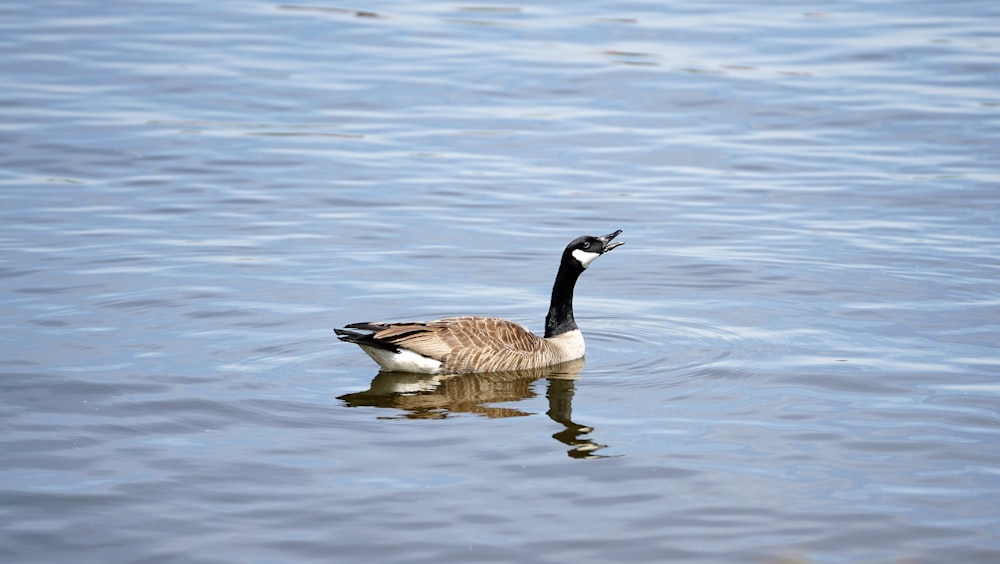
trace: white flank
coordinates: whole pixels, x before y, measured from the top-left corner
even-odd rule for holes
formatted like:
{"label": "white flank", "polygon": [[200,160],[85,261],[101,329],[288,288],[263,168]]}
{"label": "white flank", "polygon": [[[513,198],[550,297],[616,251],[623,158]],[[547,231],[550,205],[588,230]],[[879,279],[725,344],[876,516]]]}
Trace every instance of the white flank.
{"label": "white flank", "polygon": [[374,347],[361,346],[362,350],[370,356],[383,370],[415,373],[436,374],[440,371],[441,362],[402,348],[398,353]]}
{"label": "white flank", "polygon": [[585,251],[577,249],[572,252],[572,256],[581,264],[584,269],[588,267],[590,263],[601,255],[600,253],[590,252]]}
{"label": "white flank", "polygon": [[547,341],[559,348],[563,353],[564,357],[562,361],[576,360],[583,357],[585,353],[585,342],[581,331],[577,329],[547,339]]}

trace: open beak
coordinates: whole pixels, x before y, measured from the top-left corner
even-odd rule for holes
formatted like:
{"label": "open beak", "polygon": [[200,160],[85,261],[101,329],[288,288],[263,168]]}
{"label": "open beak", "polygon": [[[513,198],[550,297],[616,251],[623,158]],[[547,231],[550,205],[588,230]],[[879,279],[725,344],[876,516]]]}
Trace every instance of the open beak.
{"label": "open beak", "polygon": [[603,246],[602,254],[610,251],[615,248],[619,246],[624,245],[624,242],[619,242],[611,243],[612,240],[623,232],[619,229],[614,232],[607,235],[600,237],[596,238],[602,242]]}

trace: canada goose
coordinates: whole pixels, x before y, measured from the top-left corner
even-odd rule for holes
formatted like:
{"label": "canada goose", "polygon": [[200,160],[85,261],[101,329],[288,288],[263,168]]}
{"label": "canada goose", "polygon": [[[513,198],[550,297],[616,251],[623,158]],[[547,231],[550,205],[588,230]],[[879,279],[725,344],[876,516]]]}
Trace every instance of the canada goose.
{"label": "canada goose", "polygon": [[[552,290],[550,307],[546,317],[544,338],[538,337],[519,324],[499,318],[471,316],[446,318],[427,322],[400,322],[392,323],[370,322],[353,323],[335,331],[340,340],[356,344],[386,371],[446,374],[522,370],[542,367],[583,358],[586,344],[573,316],[573,293],[578,277],[596,258],[625,243],[610,243],[622,230],[604,236],[582,236],[572,241],[564,250]],[[349,329],[368,331],[363,334]]]}

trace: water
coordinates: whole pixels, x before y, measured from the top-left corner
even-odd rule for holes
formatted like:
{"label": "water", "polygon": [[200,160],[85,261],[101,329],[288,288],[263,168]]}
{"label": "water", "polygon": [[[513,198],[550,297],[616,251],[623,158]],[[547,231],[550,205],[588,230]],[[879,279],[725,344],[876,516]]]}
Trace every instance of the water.
{"label": "water", "polygon": [[[0,441],[0,559],[9,562],[457,561],[990,562],[1000,560],[1000,165],[1000,8],[989,2],[753,4],[717,2],[576,2],[545,5],[386,2],[364,6],[243,2],[23,3],[0,8],[0,216]],[[352,322],[478,314],[501,315],[540,330],[559,250],[573,237],[621,229],[627,245],[594,263],[577,286],[577,319],[589,341],[586,363],[537,373],[440,378],[381,375],[356,347],[337,342],[330,328]]]}

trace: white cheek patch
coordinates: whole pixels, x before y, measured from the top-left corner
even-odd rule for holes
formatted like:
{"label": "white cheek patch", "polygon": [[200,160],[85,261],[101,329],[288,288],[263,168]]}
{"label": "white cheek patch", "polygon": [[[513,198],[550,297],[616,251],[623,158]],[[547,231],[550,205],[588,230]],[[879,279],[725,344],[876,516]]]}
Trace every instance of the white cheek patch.
{"label": "white cheek patch", "polygon": [[592,261],[601,256],[601,253],[589,252],[584,251],[579,249],[577,249],[572,252],[572,256],[581,263],[582,267],[586,269]]}

